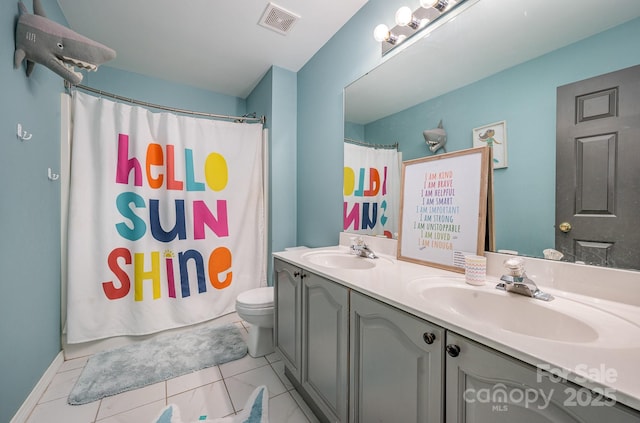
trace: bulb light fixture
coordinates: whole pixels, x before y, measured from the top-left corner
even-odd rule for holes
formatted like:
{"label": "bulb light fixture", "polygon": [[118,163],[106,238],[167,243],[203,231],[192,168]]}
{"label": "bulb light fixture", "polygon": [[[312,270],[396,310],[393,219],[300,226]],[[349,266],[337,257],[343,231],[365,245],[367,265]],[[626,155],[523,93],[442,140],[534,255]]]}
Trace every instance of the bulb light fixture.
{"label": "bulb light fixture", "polygon": [[426,8],[433,8],[437,10],[442,13],[443,12],[444,12],[450,2],[447,0],[420,0],[420,3],[421,7]]}
{"label": "bulb light fixture", "polygon": [[382,43],[382,55],[386,54],[405,40],[420,32],[434,21],[451,11],[466,0],[419,0],[419,7],[412,11],[410,7],[404,6],[399,8],[395,14],[395,27],[391,28],[384,24],[377,25],[374,30],[374,37],[378,42]]}
{"label": "bulb light fixture", "polygon": [[387,25],[383,24],[380,24],[374,28],[374,38],[379,42],[387,42],[395,46],[398,40],[398,36],[392,33],[389,29]]}
{"label": "bulb light fixture", "polygon": [[409,27],[414,30],[418,29],[421,25],[421,20],[417,18],[413,13],[409,7],[405,6],[398,9],[395,15],[395,19],[396,25],[401,26],[405,26]]}

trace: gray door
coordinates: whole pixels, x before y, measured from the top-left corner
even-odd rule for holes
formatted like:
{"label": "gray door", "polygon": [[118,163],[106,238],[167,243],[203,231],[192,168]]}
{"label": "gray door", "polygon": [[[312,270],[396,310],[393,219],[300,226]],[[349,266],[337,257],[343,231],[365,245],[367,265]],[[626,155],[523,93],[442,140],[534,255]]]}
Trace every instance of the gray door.
{"label": "gray door", "polygon": [[612,267],[640,269],[640,65],[559,87],[557,93],[556,187],[556,249],[563,253],[567,260]]}

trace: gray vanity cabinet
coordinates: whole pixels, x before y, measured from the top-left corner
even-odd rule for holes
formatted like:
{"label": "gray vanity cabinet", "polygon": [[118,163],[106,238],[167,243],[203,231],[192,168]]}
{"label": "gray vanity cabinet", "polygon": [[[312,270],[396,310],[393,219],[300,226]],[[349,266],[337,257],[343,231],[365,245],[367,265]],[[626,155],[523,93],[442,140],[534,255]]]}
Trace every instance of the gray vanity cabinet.
{"label": "gray vanity cabinet", "polygon": [[640,421],[640,414],[594,393],[589,390],[557,378],[552,379],[543,371],[451,332],[447,332],[446,347],[446,423],[510,423],[514,422],[525,423],[599,423],[603,422],[628,423]]}
{"label": "gray vanity cabinet", "polygon": [[302,269],[278,259],[274,259],[274,311],[275,315],[274,336],[274,344],[291,376],[299,382],[301,378],[302,342],[301,308],[302,290]]}
{"label": "gray vanity cabinet", "polygon": [[444,329],[385,304],[355,292],[351,292],[351,321],[350,364],[351,362],[350,423],[389,422],[424,422],[435,423],[443,421],[443,396],[442,391],[444,362]]}
{"label": "gray vanity cabinet", "polygon": [[275,308],[275,345],[285,365],[285,373],[322,422],[357,423],[383,422],[474,423],[602,423],[640,423],[640,412],[627,408],[589,390],[557,378],[551,379],[546,372],[389,305],[276,258],[274,262]]}
{"label": "gray vanity cabinet", "polygon": [[348,372],[349,290],[343,286],[312,273],[305,273],[303,280],[302,303],[302,375],[301,384],[304,391],[324,416],[331,422],[348,422]]}

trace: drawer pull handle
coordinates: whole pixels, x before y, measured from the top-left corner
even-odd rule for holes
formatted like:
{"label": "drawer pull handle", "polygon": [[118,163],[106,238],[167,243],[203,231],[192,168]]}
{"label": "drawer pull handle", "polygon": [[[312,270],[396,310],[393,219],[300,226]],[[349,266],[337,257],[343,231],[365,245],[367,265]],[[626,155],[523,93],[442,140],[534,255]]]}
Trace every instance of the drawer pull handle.
{"label": "drawer pull handle", "polygon": [[454,358],[458,356],[460,352],[460,347],[454,344],[449,344],[446,346],[446,350],[449,356],[454,357]]}
{"label": "drawer pull handle", "polygon": [[423,335],[423,339],[425,343],[431,345],[434,341],[436,338],[435,334],[427,332],[426,331]]}

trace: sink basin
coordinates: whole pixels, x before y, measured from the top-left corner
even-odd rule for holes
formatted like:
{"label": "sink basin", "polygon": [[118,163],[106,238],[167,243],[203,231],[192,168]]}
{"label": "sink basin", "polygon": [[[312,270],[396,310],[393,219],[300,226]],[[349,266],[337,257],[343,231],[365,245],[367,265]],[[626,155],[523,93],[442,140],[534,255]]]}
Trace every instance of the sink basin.
{"label": "sink basin", "polygon": [[598,332],[589,325],[568,314],[550,307],[539,300],[497,291],[470,289],[463,286],[435,286],[422,290],[422,296],[426,299],[453,312],[474,320],[497,326],[503,330],[529,336],[567,342],[591,342],[598,339]]}
{"label": "sink basin", "polygon": [[[429,303],[429,308],[443,312],[442,317],[463,322],[473,322],[482,324],[491,330],[496,329],[523,336],[544,340],[574,343],[592,343],[597,341],[611,347],[628,345],[637,343],[623,338],[640,335],[640,328],[635,324],[604,310],[564,298],[557,298],[549,303],[524,296],[494,289],[495,284],[488,282],[486,286],[476,287],[465,284],[464,279],[459,277],[431,277],[414,280],[408,286],[409,293]],[[617,336],[609,329],[612,327],[620,328],[625,333],[625,337]]]}
{"label": "sink basin", "polygon": [[316,251],[302,255],[302,258],[316,265],[337,269],[370,269],[375,267],[380,261],[389,261],[383,258],[371,259],[357,256],[346,252],[332,251]]}

